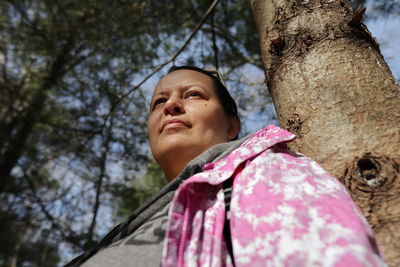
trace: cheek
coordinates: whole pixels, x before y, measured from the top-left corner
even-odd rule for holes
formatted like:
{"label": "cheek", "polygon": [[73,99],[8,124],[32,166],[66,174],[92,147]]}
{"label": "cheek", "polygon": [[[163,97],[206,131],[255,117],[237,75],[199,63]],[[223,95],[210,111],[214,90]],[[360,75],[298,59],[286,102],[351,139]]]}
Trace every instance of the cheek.
{"label": "cheek", "polygon": [[218,106],[214,107],[211,106],[211,105],[207,107],[207,103],[204,107],[203,112],[199,113],[199,117],[198,121],[202,121],[202,127],[206,129],[206,130],[210,130],[216,135],[225,137],[227,135],[228,131],[228,121],[224,111]]}

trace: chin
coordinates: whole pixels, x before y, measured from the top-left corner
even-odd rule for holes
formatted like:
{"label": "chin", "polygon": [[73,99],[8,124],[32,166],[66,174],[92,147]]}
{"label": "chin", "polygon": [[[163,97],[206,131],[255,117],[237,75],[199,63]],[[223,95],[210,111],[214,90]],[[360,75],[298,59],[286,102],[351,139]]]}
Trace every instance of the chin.
{"label": "chin", "polygon": [[178,156],[180,157],[185,154],[188,154],[189,151],[193,150],[193,146],[185,142],[181,139],[173,139],[175,140],[170,140],[167,142],[163,143],[161,151],[162,155],[166,157],[174,156],[174,157]]}
{"label": "chin", "polygon": [[153,155],[157,162],[161,165],[164,161],[166,165],[172,162],[181,161],[188,162],[190,161],[200,154],[206,149],[199,148],[196,143],[186,142],[180,138],[175,138],[172,140],[168,140],[168,142],[163,142],[162,147],[159,148],[158,151],[154,151]]}

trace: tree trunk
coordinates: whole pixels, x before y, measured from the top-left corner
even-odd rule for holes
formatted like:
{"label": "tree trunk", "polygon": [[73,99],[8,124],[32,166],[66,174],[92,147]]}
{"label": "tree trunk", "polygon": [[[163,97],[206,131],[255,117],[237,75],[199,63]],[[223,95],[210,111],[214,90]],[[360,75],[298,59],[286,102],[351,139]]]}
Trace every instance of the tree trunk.
{"label": "tree trunk", "polygon": [[70,58],[69,54],[72,49],[75,41],[72,39],[67,42],[63,48],[50,64],[49,67],[42,70],[49,73],[43,75],[40,88],[38,88],[24,114],[19,118],[17,123],[12,123],[14,127],[8,129],[9,133],[4,133],[4,135],[8,135],[8,144],[2,144],[5,148],[3,147],[0,154],[0,192],[9,191],[13,183],[11,175],[12,170],[16,166],[18,161],[24,153],[28,140],[33,131],[36,124],[40,119],[42,112],[46,106],[47,99],[52,88],[62,77],[64,75],[67,63]]}
{"label": "tree trunk", "polygon": [[18,265],[18,257],[22,243],[18,240],[15,245],[13,250],[13,254],[11,260],[10,267],[17,267]]}
{"label": "tree trunk", "polygon": [[281,126],[295,133],[299,137],[290,147],[316,160],[327,170],[344,183],[374,229],[380,248],[391,266],[400,266],[400,158],[400,90],[381,54],[377,44],[363,24],[360,22],[364,9],[354,11],[346,0],[306,0],[302,1],[288,0],[250,0],[260,36],[261,49],[268,87],[272,96]]}

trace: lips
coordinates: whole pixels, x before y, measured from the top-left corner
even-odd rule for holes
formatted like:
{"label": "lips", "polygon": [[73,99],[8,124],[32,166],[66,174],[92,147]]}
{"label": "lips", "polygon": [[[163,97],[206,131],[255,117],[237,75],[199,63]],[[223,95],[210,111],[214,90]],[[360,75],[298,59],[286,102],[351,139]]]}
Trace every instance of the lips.
{"label": "lips", "polygon": [[161,130],[162,131],[166,128],[171,128],[180,127],[184,126],[188,127],[188,125],[182,121],[178,119],[174,119],[170,120],[167,120],[167,121],[163,123]]}

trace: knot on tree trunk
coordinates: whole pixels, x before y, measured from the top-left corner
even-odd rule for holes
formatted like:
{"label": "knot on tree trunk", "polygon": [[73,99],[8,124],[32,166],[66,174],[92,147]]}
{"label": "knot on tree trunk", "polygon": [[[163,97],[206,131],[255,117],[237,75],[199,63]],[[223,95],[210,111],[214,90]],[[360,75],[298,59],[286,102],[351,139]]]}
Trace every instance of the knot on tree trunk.
{"label": "knot on tree trunk", "polygon": [[[353,159],[349,164],[344,173],[343,181],[350,192],[354,200],[363,212],[375,233],[379,243],[385,253],[388,262],[394,263],[398,262],[398,248],[391,250],[389,248],[399,244],[400,236],[396,226],[400,219],[399,206],[400,208],[400,201],[399,197],[400,191],[400,159],[366,153],[361,157]],[[398,266],[398,264],[391,264],[391,266]]]}
{"label": "knot on tree trunk", "polygon": [[275,52],[279,55],[280,55],[283,50],[285,46],[285,42],[284,38],[283,38],[280,36],[277,37],[272,39],[271,38],[271,42]]}
{"label": "knot on tree trunk", "polygon": [[360,178],[364,180],[369,186],[374,187],[379,187],[385,184],[387,180],[387,178],[380,175],[381,171],[381,165],[379,161],[375,158],[368,155],[367,155],[357,161],[357,166]]}
{"label": "knot on tree trunk", "polygon": [[399,164],[394,160],[388,157],[373,155],[370,153],[366,153],[361,158],[357,158],[352,162],[352,166],[346,169],[345,177],[345,183],[351,191],[360,191],[365,193],[374,192],[386,192],[394,187],[399,178]]}

